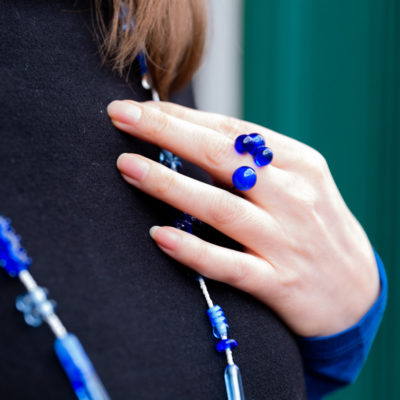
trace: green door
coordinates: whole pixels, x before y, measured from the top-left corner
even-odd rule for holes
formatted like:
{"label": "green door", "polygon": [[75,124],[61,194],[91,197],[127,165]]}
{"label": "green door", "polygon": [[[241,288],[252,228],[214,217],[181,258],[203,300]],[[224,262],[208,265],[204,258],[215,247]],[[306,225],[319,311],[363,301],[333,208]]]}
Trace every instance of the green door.
{"label": "green door", "polygon": [[400,399],[400,160],[400,4],[400,0],[244,0],[244,118],[261,124],[302,141],[319,150],[326,157],[336,182],[347,204],[364,227],[373,245],[383,258],[388,274],[390,290],[389,303],[385,318],[367,363],[356,384],[330,397],[337,399]]}

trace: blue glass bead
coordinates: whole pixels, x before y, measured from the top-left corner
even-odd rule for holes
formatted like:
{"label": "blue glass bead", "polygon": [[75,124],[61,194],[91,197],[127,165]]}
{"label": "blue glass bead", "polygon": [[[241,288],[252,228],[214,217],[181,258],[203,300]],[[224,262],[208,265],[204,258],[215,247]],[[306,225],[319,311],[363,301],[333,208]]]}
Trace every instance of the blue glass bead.
{"label": "blue glass bead", "polygon": [[177,172],[181,172],[182,170],[183,169],[181,160],[177,157],[175,156],[171,164],[171,169]]}
{"label": "blue glass bead", "polygon": [[23,313],[25,322],[29,325],[33,327],[37,327],[41,325],[44,320],[50,315],[53,314],[56,306],[56,303],[52,300],[48,300],[48,289],[40,287],[36,287],[35,289],[25,294],[18,296],[15,303],[17,310]]}
{"label": "blue glass bead", "polygon": [[[239,154],[242,154],[248,152],[247,143],[252,140],[250,139],[249,141],[249,135],[248,135],[242,134],[244,135],[241,135],[236,138],[234,146],[236,150]],[[245,141],[246,139],[246,143]]]}
{"label": "blue glass bead", "polygon": [[244,393],[241,376],[239,368],[236,364],[229,364],[225,369],[224,377],[227,394],[227,400],[244,400],[245,398]]}
{"label": "blue glass bead", "polygon": [[201,225],[204,223],[201,220],[191,215],[190,214],[190,218],[193,224]]}
{"label": "blue glass bead", "polygon": [[232,177],[232,181],[234,186],[239,190],[244,191],[251,189],[255,184],[257,179],[256,174],[253,168],[246,166],[242,166],[237,169],[234,173]]}
{"label": "blue glass bead", "polygon": [[179,157],[168,151],[164,149],[163,148],[160,152],[159,157],[159,162],[164,165],[174,170],[174,171],[181,172],[182,168],[182,163]]}
{"label": "blue glass bead", "polygon": [[241,135],[237,137],[235,141],[235,145],[234,145],[237,152],[241,154],[245,153],[249,152],[247,153],[253,154],[254,152],[259,146],[264,145],[264,141],[261,135],[254,133],[253,134],[247,135]]}
{"label": "blue glass bead", "polygon": [[76,395],[79,400],[111,400],[98,376],[94,368],[81,343],[75,335],[68,333],[67,335],[61,338],[57,338],[54,343],[54,350],[64,370],[67,375]]}
{"label": "blue glass bead", "polygon": [[264,166],[268,165],[272,161],[273,157],[273,153],[271,149],[267,147],[263,146],[262,146],[257,149],[257,150],[254,155],[254,160],[257,165],[261,167]]}
{"label": "blue glass bead", "polygon": [[188,214],[184,213],[182,213],[182,215],[177,218],[174,225],[176,228],[187,232],[189,233],[193,233],[192,221],[192,217]]}
{"label": "blue glass bead", "polygon": [[222,339],[217,343],[216,348],[218,352],[224,352],[228,349],[233,349],[237,347],[238,345],[236,340],[234,339]]}
{"label": "blue glass bead", "polygon": [[20,241],[20,237],[16,235],[11,226],[9,220],[8,220],[0,215],[0,267],[4,268],[10,276],[15,277],[23,270],[25,270],[29,268],[31,264],[31,260],[25,251],[21,246]]}
{"label": "blue glass bead", "polygon": [[159,162],[169,168],[173,159],[173,153],[170,152],[166,150],[162,149],[159,154]]}
{"label": "blue glass bead", "polygon": [[139,65],[140,70],[142,75],[144,75],[147,73],[148,69],[147,63],[145,55],[141,52],[140,51],[137,55],[137,58]]}
{"label": "blue glass bead", "polygon": [[249,136],[250,139],[251,137],[251,141],[249,145],[248,144],[249,149],[248,152],[253,155],[254,155],[258,148],[262,146],[265,146],[265,142],[263,137],[260,134],[256,133],[251,133]]}
{"label": "blue glass bead", "polygon": [[227,323],[225,315],[222,309],[219,305],[214,305],[214,306],[208,309],[207,312],[209,318],[212,326],[213,328],[213,334],[216,338],[221,339],[222,337],[226,337],[228,334],[229,326]]}

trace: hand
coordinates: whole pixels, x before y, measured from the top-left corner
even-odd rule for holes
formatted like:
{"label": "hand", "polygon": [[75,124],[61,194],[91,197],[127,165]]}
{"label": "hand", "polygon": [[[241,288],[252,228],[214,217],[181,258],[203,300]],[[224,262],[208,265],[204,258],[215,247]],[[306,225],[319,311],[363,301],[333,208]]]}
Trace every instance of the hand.
{"label": "hand", "polygon": [[202,220],[243,245],[244,253],[211,244],[183,231],[170,227],[153,228],[151,233],[158,246],[168,255],[209,278],[224,282],[249,293],[274,310],[296,334],[304,336],[324,336],[339,332],[357,323],[377,299],[380,289],[378,273],[373,252],[365,232],[346,206],[333,180],[326,162],[318,152],[301,143],[263,127],[220,115],[196,111],[169,103],[138,103],[131,101],[118,101],[109,104],[108,111],[115,126],[123,131],[164,148],[200,166],[219,182],[231,186],[232,172],[241,165],[255,166],[251,155],[238,155],[234,149],[234,141],[237,135],[254,132],[260,133],[274,153],[273,161],[268,167],[256,168],[258,182],[252,189],[243,193],[243,197],[217,187],[206,184],[177,173],[156,162],[136,154],[124,154],[119,157],[117,165],[126,181],[144,192]]}

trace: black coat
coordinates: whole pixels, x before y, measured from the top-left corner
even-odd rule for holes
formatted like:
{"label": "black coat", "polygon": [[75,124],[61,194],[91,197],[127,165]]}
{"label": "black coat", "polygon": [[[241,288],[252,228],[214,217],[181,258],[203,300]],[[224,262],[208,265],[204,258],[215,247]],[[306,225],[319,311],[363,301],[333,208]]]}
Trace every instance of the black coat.
{"label": "black coat", "polygon": [[[140,87],[138,68],[134,66],[130,85],[102,64],[93,35],[88,2],[61,0],[0,0],[0,213],[11,219],[33,261],[32,273],[40,285],[49,288],[51,297],[59,303],[58,314],[68,329],[80,338],[112,398],[121,400],[146,399],[226,399],[223,375],[226,359],[215,351],[216,340],[212,337],[204,299],[190,271],[174,262],[160,251],[149,237],[148,230],[153,225],[172,224],[178,212],[124,183],[114,164],[121,152],[137,152],[153,159],[158,157],[158,148],[117,131],[112,125],[106,113],[106,104],[115,99],[147,100],[151,95]],[[270,310],[249,296],[223,284],[209,282],[211,297],[224,309],[231,327],[230,335],[240,343],[233,356],[241,369],[247,399],[304,399],[305,395],[301,359],[295,340],[290,332]],[[36,329],[24,325],[22,315],[14,309],[15,296],[23,292],[23,286],[0,270],[0,400],[23,399],[73,400],[74,395],[52,349],[53,336],[46,325]],[[177,103],[194,106],[190,88],[173,97]],[[207,174],[184,162],[185,173],[202,180],[208,180]],[[209,237],[215,241],[225,240],[210,232]]]}

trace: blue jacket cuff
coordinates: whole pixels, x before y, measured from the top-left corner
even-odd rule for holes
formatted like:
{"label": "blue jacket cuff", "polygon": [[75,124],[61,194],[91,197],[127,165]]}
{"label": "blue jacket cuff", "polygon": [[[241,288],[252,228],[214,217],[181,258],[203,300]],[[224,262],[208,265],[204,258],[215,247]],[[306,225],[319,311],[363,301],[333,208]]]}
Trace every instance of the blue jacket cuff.
{"label": "blue jacket cuff", "polygon": [[347,329],[331,336],[310,338],[300,337],[298,339],[300,350],[303,358],[308,396],[309,400],[316,400],[322,398],[323,395],[331,391],[348,384],[356,379],[362,367],[366,360],[384,313],[387,300],[388,285],[385,270],[382,261],[377,253],[374,251],[379,272],[381,287],[380,295],[374,304],[359,322]]}

